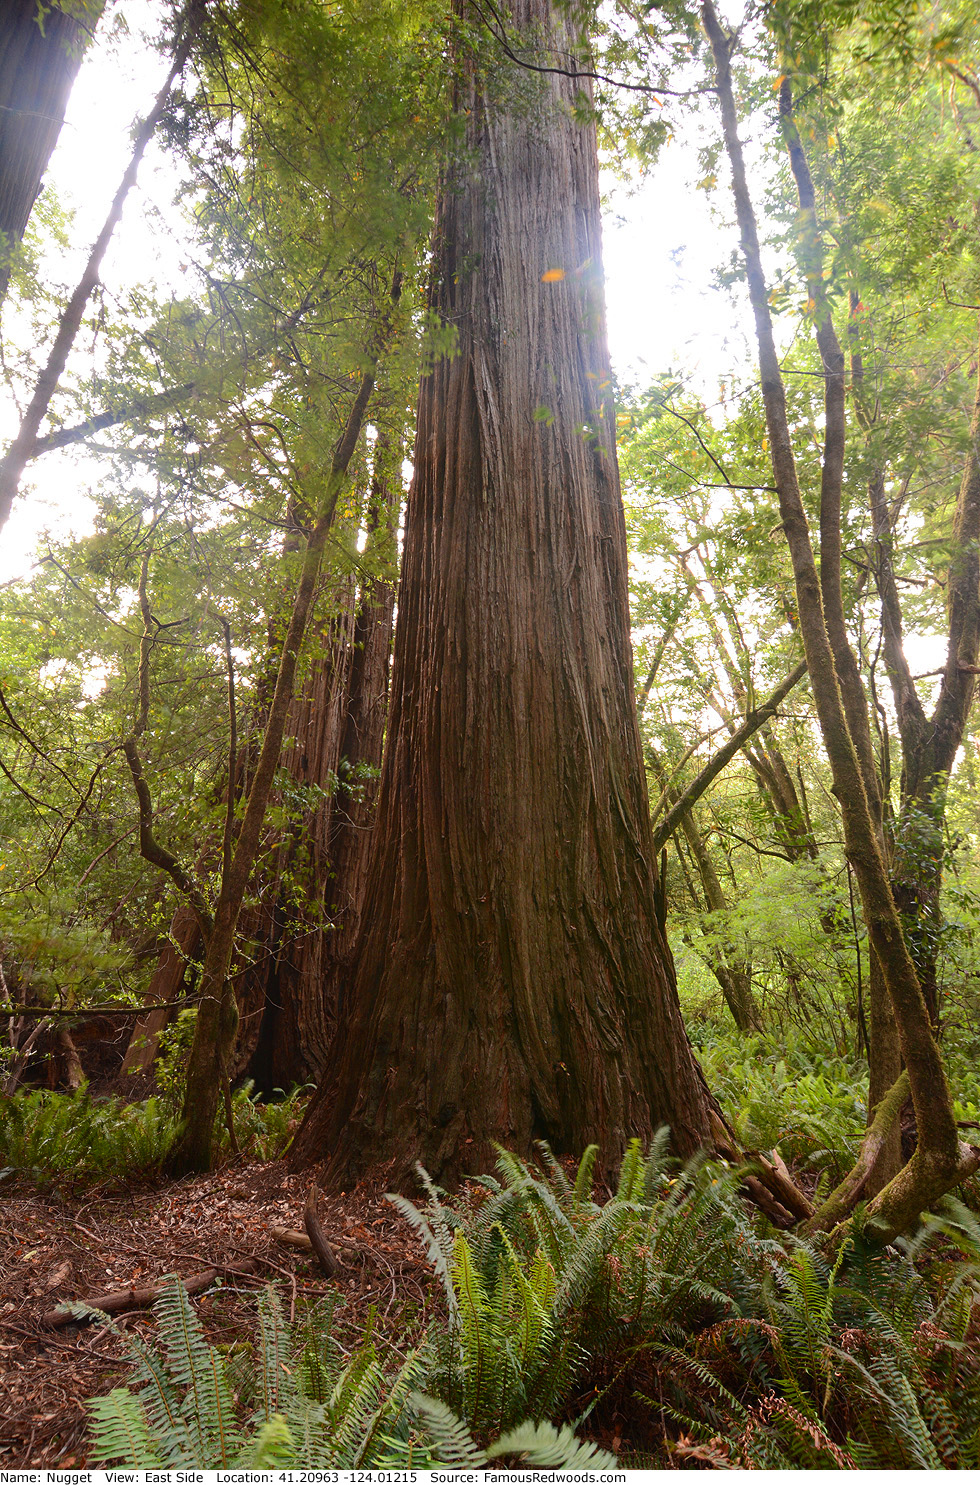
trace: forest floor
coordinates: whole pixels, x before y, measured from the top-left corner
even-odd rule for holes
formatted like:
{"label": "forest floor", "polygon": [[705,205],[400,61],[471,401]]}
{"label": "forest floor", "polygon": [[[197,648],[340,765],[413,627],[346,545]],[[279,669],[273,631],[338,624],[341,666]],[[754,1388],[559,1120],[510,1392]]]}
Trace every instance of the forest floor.
{"label": "forest floor", "polygon": [[[436,1297],[418,1236],[375,1187],[319,1201],[320,1219],[342,1265],[338,1276],[326,1281],[313,1256],[282,1245],[271,1233],[275,1226],[301,1231],[310,1175],[290,1175],[283,1161],[237,1161],[208,1176],[123,1189],[119,1184],[74,1192],[64,1182],[43,1192],[23,1185],[0,1190],[0,1469],[83,1468],[86,1457],[86,1400],[124,1382],[128,1366],[123,1340],[104,1325],[84,1324],[49,1330],[41,1319],[60,1304],[74,1300],[92,1302],[108,1292],[149,1285],[173,1272],[184,1278],[250,1259],[259,1260],[254,1274],[227,1273],[193,1300],[210,1342],[220,1345],[253,1335],[256,1291],[272,1282],[291,1316],[301,1304],[340,1290],[333,1331],[342,1344],[357,1344],[373,1309],[375,1333],[405,1349],[420,1335]],[[137,1308],[114,1316],[117,1329],[148,1334],[153,1324],[149,1309]]]}

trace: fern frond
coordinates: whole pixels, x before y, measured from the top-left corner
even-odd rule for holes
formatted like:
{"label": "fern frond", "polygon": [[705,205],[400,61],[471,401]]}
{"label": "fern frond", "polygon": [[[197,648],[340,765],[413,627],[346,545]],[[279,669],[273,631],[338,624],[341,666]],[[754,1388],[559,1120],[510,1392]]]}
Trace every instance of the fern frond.
{"label": "fern frond", "polygon": [[305,1464],[306,1460],[298,1456],[293,1438],[285,1417],[281,1414],[273,1414],[262,1422],[258,1430],[242,1449],[235,1461],[236,1466],[245,1466],[257,1469],[272,1470],[285,1469],[298,1464]]}
{"label": "fern frond", "polygon": [[258,1301],[258,1345],[257,1350],[259,1398],[263,1416],[267,1423],[281,1412],[280,1398],[295,1395],[295,1386],[292,1381],[292,1366],[288,1364],[289,1356],[288,1332],[279,1296],[270,1286],[260,1293]]}
{"label": "fern frond", "polygon": [[475,1469],[481,1468],[486,1462],[486,1454],[475,1443],[466,1424],[458,1417],[448,1405],[433,1397],[420,1393],[414,1393],[410,1401],[414,1413],[421,1419],[441,1455],[439,1464]]}
{"label": "fern frond", "polygon": [[370,1364],[358,1373],[356,1384],[341,1390],[332,1443],[332,1454],[338,1468],[360,1468],[373,1431],[369,1422],[377,1417],[384,1380],[381,1367],[372,1355]]}
{"label": "fern frond", "polygon": [[555,1313],[559,1316],[581,1303],[603,1274],[607,1249],[634,1210],[625,1201],[615,1200],[607,1205],[579,1238],[577,1245],[564,1267],[555,1298]]}
{"label": "fern frond", "polygon": [[645,1204],[653,1202],[659,1193],[659,1189],[672,1162],[670,1151],[670,1129],[665,1124],[656,1131],[643,1163],[641,1197]]}
{"label": "fern frond", "polygon": [[641,1140],[634,1138],[629,1141],[621,1165],[615,1197],[616,1202],[631,1201],[636,1200],[638,1181],[641,1176],[643,1164],[643,1156]]}
{"label": "fern frond", "polygon": [[144,1412],[139,1402],[124,1388],[115,1388],[106,1395],[89,1400],[88,1409],[92,1422],[90,1455],[92,1463],[126,1465],[141,1469],[153,1468],[163,1463],[154,1446],[154,1440]]}
{"label": "fern frond", "polygon": [[408,1199],[396,1193],[390,1193],[385,1197],[423,1237],[430,1262],[443,1287],[452,1320],[458,1319],[458,1306],[451,1273],[453,1242],[444,1223],[430,1224],[426,1216]]}
{"label": "fern frond", "polygon": [[544,1469],[575,1470],[579,1469],[600,1470],[615,1468],[617,1461],[615,1456],[591,1443],[578,1440],[573,1430],[565,1424],[558,1430],[550,1422],[525,1422],[510,1430],[486,1450],[486,1459],[491,1460],[513,1454],[520,1455],[529,1467]]}
{"label": "fern frond", "polygon": [[559,1198],[570,1198],[573,1194],[573,1187],[546,1140],[537,1140],[536,1145],[547,1168],[552,1187]]}
{"label": "fern frond", "polygon": [[[399,1446],[399,1440],[392,1435],[392,1431],[400,1429],[411,1398],[417,1390],[424,1373],[425,1363],[421,1353],[415,1352],[409,1356],[388,1388],[386,1396],[365,1427],[363,1440],[358,1450],[358,1467],[379,1469],[389,1467],[382,1463],[388,1451]],[[379,1449],[382,1457],[377,1457]]]}
{"label": "fern frond", "polygon": [[592,1191],[595,1165],[599,1150],[598,1144],[590,1144],[583,1153],[576,1172],[573,1191],[573,1201],[576,1209],[593,1208]]}
{"label": "fern frond", "polygon": [[194,1462],[204,1469],[227,1464],[240,1447],[241,1441],[224,1359],[207,1344],[202,1328],[185,1289],[176,1276],[170,1275],[154,1305],[154,1315],[165,1353],[167,1370],[174,1381],[187,1390],[184,1407],[196,1445]]}

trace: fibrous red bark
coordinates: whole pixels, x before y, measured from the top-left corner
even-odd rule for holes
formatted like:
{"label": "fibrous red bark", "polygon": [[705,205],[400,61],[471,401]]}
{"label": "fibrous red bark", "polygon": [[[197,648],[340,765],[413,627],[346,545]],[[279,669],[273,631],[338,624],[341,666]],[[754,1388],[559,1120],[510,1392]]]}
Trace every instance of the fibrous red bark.
{"label": "fibrous red bark", "polygon": [[[711,1103],[682,1026],[669,950],[655,912],[655,867],[634,701],[627,600],[625,528],[619,491],[602,297],[595,134],[573,109],[588,84],[552,74],[521,82],[522,96],[507,107],[490,104],[472,73],[460,84],[459,110],[466,115],[465,149],[440,198],[435,242],[433,308],[458,330],[458,354],[440,361],[423,383],[399,597],[389,732],[364,920],[334,1074],[322,1084],[295,1145],[298,1163],[332,1156],[327,1177],[336,1186],[381,1162],[402,1177],[419,1159],[442,1180],[488,1166],[498,1142],[525,1151],[536,1136],[573,1152],[596,1140],[613,1161],[626,1139],[668,1122],[682,1154],[710,1142]],[[516,0],[511,18],[531,42],[551,37],[565,60],[581,49],[545,0]]]}
{"label": "fibrous red bark", "polygon": [[[359,927],[387,709],[394,596],[394,537],[401,500],[401,483],[389,465],[389,441],[381,434],[376,447],[365,555],[367,574],[359,588],[346,579],[337,597],[334,615],[321,639],[323,654],[315,662],[301,696],[295,697],[281,766],[299,783],[317,785],[326,792],[302,826],[279,845],[275,877],[266,887],[252,923],[243,925],[244,935],[258,941],[253,965],[235,986],[242,1020],[237,1062],[265,1093],[322,1076],[328,1064],[344,977]],[[308,908],[286,901],[284,873],[303,885]]]}

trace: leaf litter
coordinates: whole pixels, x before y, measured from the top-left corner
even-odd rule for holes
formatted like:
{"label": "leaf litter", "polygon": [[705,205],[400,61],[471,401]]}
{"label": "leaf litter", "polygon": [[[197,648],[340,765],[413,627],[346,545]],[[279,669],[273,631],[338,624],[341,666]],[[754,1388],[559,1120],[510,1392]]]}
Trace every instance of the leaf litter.
{"label": "leaf litter", "polygon": [[[86,1401],[125,1381],[127,1363],[118,1337],[103,1325],[69,1325],[55,1331],[44,1328],[41,1317],[63,1302],[92,1301],[112,1290],[147,1286],[173,1272],[184,1278],[250,1258],[259,1260],[255,1275],[225,1274],[193,1301],[211,1343],[223,1345],[252,1336],[256,1292],[270,1282],[278,1288],[288,1313],[337,1289],[342,1296],[335,1313],[335,1333],[342,1344],[356,1344],[372,1315],[376,1337],[402,1349],[418,1340],[438,1299],[416,1234],[385,1199],[383,1185],[363,1185],[346,1194],[319,1197],[320,1220],[343,1265],[333,1281],[326,1281],[313,1256],[283,1245],[272,1234],[273,1227],[302,1230],[302,1213],[312,1176],[291,1174],[282,1161],[233,1163],[209,1175],[121,1190],[118,1185],[76,1192],[60,1184],[40,1190],[16,1183],[0,1192],[0,1469],[85,1468],[87,1443]],[[114,1315],[116,1326],[148,1334],[154,1322],[147,1308]]]}

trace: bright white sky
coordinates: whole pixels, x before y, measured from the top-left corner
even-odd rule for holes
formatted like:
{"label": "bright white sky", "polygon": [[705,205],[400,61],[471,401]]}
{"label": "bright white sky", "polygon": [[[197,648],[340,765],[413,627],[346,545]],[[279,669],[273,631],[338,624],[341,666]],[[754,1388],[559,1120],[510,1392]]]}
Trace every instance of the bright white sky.
{"label": "bright white sky", "polygon": [[[718,374],[740,358],[741,340],[727,296],[709,289],[711,270],[724,250],[710,215],[707,196],[691,188],[698,172],[694,148],[676,140],[668,145],[656,176],[633,195],[608,181],[611,206],[606,218],[605,247],[609,327],[613,365],[621,379],[641,383],[658,371],[682,368],[713,389]],[[50,275],[69,289],[102,222],[130,152],[130,128],[147,112],[168,65],[147,46],[146,31],[152,32],[160,8],[151,0],[123,0],[111,8],[83,65],[71,97],[67,118],[46,179],[64,206],[74,211],[73,251],[50,262]],[[102,278],[109,291],[119,293],[154,276],[162,284],[179,283],[179,244],[154,209],[166,208],[174,183],[163,156],[151,146],[104,264]],[[39,533],[49,526],[85,528],[89,508],[83,492],[88,482],[85,456],[49,455],[38,461],[6,528],[0,554],[0,582],[26,572]],[[0,438],[8,438],[15,427],[13,409],[0,407]]]}

